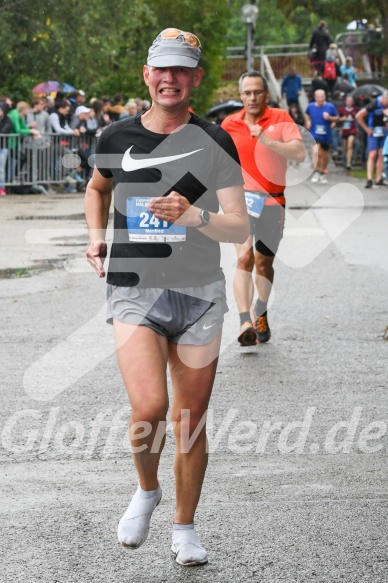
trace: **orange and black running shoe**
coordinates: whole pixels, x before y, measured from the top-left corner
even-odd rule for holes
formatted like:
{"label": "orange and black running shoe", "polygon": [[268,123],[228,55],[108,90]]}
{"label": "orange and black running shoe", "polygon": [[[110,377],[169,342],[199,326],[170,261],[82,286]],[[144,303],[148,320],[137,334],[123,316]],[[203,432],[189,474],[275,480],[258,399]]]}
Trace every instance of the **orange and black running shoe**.
{"label": "orange and black running shoe", "polygon": [[267,316],[268,315],[264,314],[255,318],[255,329],[257,337],[257,343],[265,343],[269,341],[271,336],[271,331],[268,322]]}
{"label": "orange and black running shoe", "polygon": [[247,321],[241,325],[240,331],[240,335],[238,336],[238,340],[241,346],[251,346],[255,345],[257,341],[257,337],[254,326],[253,326],[252,322]]}

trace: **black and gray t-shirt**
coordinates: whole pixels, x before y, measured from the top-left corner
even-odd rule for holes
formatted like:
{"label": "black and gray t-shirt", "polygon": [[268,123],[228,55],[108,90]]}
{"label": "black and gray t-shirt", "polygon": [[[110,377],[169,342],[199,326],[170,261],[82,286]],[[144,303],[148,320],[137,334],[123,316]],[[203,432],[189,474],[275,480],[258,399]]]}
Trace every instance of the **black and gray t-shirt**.
{"label": "black and gray t-shirt", "polygon": [[144,128],[140,115],[111,124],[104,130],[98,142],[96,154],[96,165],[103,177],[114,177],[114,237],[108,271],[108,283],[119,286],[160,287],[180,287],[206,284],[223,278],[220,262],[220,250],[219,243],[210,239],[195,228],[178,227],[156,219],[147,209],[147,199],[167,195],[174,190],[186,197],[190,203],[212,212],[219,212],[219,207],[216,191],[223,188],[243,184],[238,155],[232,139],[222,128],[192,115],[189,123],[173,134],[158,134]]}

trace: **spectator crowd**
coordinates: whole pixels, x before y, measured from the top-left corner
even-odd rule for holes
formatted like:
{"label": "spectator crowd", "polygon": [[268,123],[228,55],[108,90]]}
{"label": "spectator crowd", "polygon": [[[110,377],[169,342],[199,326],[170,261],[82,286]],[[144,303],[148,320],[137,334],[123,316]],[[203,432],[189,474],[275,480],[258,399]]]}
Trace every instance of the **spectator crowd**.
{"label": "spectator crowd", "polygon": [[[349,172],[354,164],[365,166],[367,175],[366,188],[385,186],[388,173],[388,91],[379,90],[376,86],[367,86],[369,90],[357,91],[358,71],[354,64],[352,55],[345,49],[346,55],[341,54],[338,46],[331,39],[326,23],[321,21],[311,35],[308,57],[314,72],[313,78],[308,93],[309,103],[307,109],[300,104],[300,96],[303,89],[301,77],[297,73],[295,67],[291,66],[281,83],[281,95],[287,102],[290,114],[296,123],[307,128],[316,142],[312,152],[313,165],[316,170],[311,178],[312,182],[327,183],[328,163],[330,155],[337,164],[343,164]],[[361,23],[365,28],[363,36],[365,70],[378,78],[382,73],[383,61],[383,48],[382,27],[377,19],[370,23]]]}
{"label": "spectator crowd", "polygon": [[[388,92],[371,94],[363,101],[353,96],[358,80],[358,71],[354,64],[354,48],[353,44],[344,45],[345,55],[341,54],[338,45],[332,41],[325,21],[321,21],[311,34],[308,57],[314,73],[308,93],[309,103],[307,109],[301,105],[300,98],[303,91],[302,79],[293,65],[281,81],[281,93],[287,104],[289,113],[296,123],[307,128],[317,142],[313,152],[313,161],[317,169],[312,178],[314,182],[325,183],[329,156],[350,171],[355,163],[367,166],[367,188],[383,186],[388,175],[388,144],[387,140]],[[33,149],[35,164],[43,167],[48,183],[64,182],[64,190],[70,194],[84,189],[91,173],[90,157],[93,153],[96,142],[103,129],[109,124],[149,109],[150,101],[137,98],[126,100],[121,92],[112,97],[91,98],[87,104],[85,93],[80,89],[69,95],[61,92],[54,96],[35,96],[30,103],[23,101],[14,104],[8,96],[0,96],[0,196],[10,192],[25,192],[20,183],[35,184],[31,169]],[[382,27],[376,18],[372,23],[359,21],[363,29],[364,67],[367,72],[380,77],[383,69],[383,48]],[[58,168],[64,156],[76,152],[80,164],[59,180]],[[48,161],[47,153],[54,143],[58,145],[55,158]],[[268,104],[277,107],[276,102]]]}
{"label": "spectator crowd", "polygon": [[21,187],[20,180],[30,185],[33,181],[31,171],[32,149],[37,157],[37,164],[43,166],[55,183],[55,168],[61,161],[50,162],[47,153],[54,144],[58,144],[57,158],[76,151],[80,165],[67,174],[64,188],[67,193],[74,193],[83,190],[91,172],[89,157],[93,153],[96,140],[105,126],[113,122],[132,116],[149,109],[150,101],[137,98],[125,100],[123,93],[117,93],[112,100],[107,96],[100,98],[91,98],[87,105],[84,91],[79,90],[69,95],[59,92],[54,96],[35,96],[30,103],[23,101],[14,104],[9,96],[0,95],[0,196],[5,195],[7,190],[21,193],[34,191],[31,187]]}

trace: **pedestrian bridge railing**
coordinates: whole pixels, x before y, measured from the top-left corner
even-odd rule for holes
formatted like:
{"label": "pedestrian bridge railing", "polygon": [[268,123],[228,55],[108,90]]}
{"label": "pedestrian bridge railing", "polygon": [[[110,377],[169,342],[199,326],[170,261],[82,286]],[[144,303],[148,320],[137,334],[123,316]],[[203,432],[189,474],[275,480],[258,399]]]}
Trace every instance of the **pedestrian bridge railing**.
{"label": "pedestrian bridge railing", "polygon": [[[269,60],[276,79],[282,79],[284,75],[288,73],[289,67],[292,65],[296,66],[299,74],[303,77],[311,77],[311,66],[307,59],[307,54],[309,46],[306,42],[302,44],[278,45],[267,45],[255,46],[253,50],[253,68],[260,71],[264,74],[264,57]],[[245,47],[229,47],[227,50],[225,70],[223,78],[224,81],[232,81],[238,79],[242,73],[246,71],[246,60]]]}
{"label": "pedestrian bridge railing", "polygon": [[[313,69],[307,57],[309,50],[309,43],[296,43],[280,45],[259,45],[253,47],[253,68],[264,73],[264,67],[263,60],[264,56],[269,60],[276,79],[281,80],[289,71],[291,65],[295,66],[299,75],[306,81],[311,79],[313,75]],[[362,40],[364,31],[348,31],[337,35],[335,41],[339,49],[341,64],[345,62],[345,56],[352,56],[360,78],[369,77],[371,73],[367,63],[365,42]],[[246,48],[242,46],[226,48],[226,63],[223,78],[223,82],[236,81],[246,69]]]}

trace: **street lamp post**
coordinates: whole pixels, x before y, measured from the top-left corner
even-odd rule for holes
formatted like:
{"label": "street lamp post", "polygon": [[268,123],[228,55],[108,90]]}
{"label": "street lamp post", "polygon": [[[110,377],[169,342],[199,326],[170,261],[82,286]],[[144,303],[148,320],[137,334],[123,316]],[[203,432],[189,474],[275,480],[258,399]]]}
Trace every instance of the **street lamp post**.
{"label": "street lamp post", "polygon": [[253,68],[253,48],[254,44],[253,37],[253,33],[255,29],[255,25],[259,12],[259,8],[254,4],[247,4],[242,7],[241,14],[242,21],[246,24],[247,28],[246,55],[246,69],[249,70]]}

